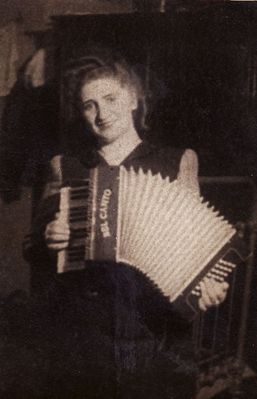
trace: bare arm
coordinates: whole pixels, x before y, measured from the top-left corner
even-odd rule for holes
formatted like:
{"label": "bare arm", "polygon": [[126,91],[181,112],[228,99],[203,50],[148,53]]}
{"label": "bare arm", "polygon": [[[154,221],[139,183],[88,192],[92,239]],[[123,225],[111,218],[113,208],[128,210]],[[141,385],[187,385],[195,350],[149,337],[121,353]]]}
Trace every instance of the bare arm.
{"label": "bare arm", "polygon": [[[184,153],[181,160],[178,176],[178,180],[189,189],[189,190],[197,195],[200,195],[200,189],[198,179],[198,158],[196,153],[192,149],[187,149]],[[217,306],[225,300],[229,286],[228,283],[224,282],[221,283],[217,282],[211,278],[205,278],[200,282],[201,290],[201,296],[199,300],[199,308],[204,311],[213,306]]]}
{"label": "bare arm", "polygon": [[200,191],[198,179],[198,159],[197,155],[193,150],[189,149],[187,149],[182,156],[179,168],[178,179],[179,181],[194,193],[198,195],[200,194]]}

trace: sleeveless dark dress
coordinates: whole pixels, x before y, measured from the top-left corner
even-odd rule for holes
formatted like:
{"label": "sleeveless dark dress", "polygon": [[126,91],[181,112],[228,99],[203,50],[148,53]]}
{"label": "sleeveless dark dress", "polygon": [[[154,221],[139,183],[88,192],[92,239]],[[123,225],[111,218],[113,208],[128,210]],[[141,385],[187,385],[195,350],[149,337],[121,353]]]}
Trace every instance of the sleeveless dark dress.
{"label": "sleeveless dark dress", "polygon": [[[42,398],[93,399],[143,399],[187,399],[194,398],[196,369],[193,361],[190,326],[150,282],[135,269],[126,265],[109,262],[87,262],[85,270],[56,275],[55,259],[50,256],[43,239],[43,232],[47,223],[52,220],[58,208],[58,195],[53,195],[45,200],[34,221],[33,244],[28,255],[33,265],[34,285],[31,334],[36,360],[31,372],[33,376],[37,367],[40,377],[36,388],[31,380],[31,385],[20,388],[26,392],[18,397]],[[178,173],[182,150],[157,148],[142,142],[124,161],[123,165],[128,169],[131,165],[135,169],[140,167],[174,180]],[[62,157],[61,164],[63,181],[85,178],[90,167],[85,160],[70,155]],[[101,165],[108,168],[103,159],[100,160]]]}

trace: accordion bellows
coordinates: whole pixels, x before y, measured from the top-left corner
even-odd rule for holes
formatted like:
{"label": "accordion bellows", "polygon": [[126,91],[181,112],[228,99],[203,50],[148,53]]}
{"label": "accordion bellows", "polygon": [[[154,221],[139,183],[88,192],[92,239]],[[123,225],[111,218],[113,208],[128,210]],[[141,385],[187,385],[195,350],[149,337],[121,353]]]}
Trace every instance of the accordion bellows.
{"label": "accordion bellows", "polygon": [[[58,271],[62,272],[80,269],[85,267],[85,259],[98,260],[111,260],[124,263],[132,266],[139,270],[160,288],[163,294],[173,301],[200,275],[206,266],[224,250],[236,232],[235,228],[230,224],[201,198],[189,190],[177,180],[170,182],[168,178],[163,179],[160,174],[154,175],[149,171],[145,174],[140,168],[137,172],[132,168],[128,170],[123,167],[117,167],[110,178],[99,168],[94,169],[90,180],[85,181],[74,187],[65,187],[61,189],[60,212],[62,218],[70,224],[72,236],[68,249],[60,252],[58,258]],[[224,262],[220,267],[219,273],[226,275],[235,265]]]}

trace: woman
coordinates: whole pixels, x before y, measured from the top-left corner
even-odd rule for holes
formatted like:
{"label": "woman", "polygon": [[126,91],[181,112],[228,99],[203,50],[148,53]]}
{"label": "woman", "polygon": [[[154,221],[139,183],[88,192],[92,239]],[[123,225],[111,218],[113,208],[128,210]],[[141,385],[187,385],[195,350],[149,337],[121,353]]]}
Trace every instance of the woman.
{"label": "woman", "polygon": [[[95,57],[84,57],[71,66],[66,75],[67,100],[82,116],[84,127],[79,145],[70,146],[63,155],[58,155],[51,161],[48,180],[41,206],[35,219],[30,253],[42,266],[42,276],[47,274],[45,264],[53,264],[41,292],[48,303],[46,314],[51,321],[52,343],[55,353],[52,359],[52,377],[48,379],[48,385],[51,389],[51,399],[55,395],[70,398],[170,398],[194,398],[195,368],[191,351],[189,326],[151,284],[134,269],[122,264],[118,265],[112,262],[86,262],[84,270],[55,275],[56,254],[67,247],[72,236],[69,225],[62,220],[58,211],[58,193],[63,182],[87,177],[90,170],[98,166],[111,170],[113,166],[123,165],[126,169],[132,166],[135,170],[139,168],[161,174],[163,178],[168,176],[171,181],[178,179],[197,195],[199,191],[197,176],[198,167],[196,154],[191,150],[184,150],[154,146],[141,139],[139,132],[145,127],[145,98],[139,78],[124,61]],[[202,281],[202,295],[198,306],[204,310],[223,301],[226,295],[227,283],[215,284],[210,280]],[[74,130],[72,140],[79,136]]]}

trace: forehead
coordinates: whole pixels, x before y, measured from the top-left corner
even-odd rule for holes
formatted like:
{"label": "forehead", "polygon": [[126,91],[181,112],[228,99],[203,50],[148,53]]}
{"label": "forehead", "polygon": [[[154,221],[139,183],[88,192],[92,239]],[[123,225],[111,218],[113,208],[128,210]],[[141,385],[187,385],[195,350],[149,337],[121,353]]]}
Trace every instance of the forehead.
{"label": "forehead", "polygon": [[120,94],[125,94],[129,93],[129,87],[126,85],[121,85],[121,84],[118,79],[117,79],[110,77],[103,77],[91,81],[84,84],[81,89],[81,97],[83,101],[87,100],[105,96],[109,94],[113,94],[117,93]]}

